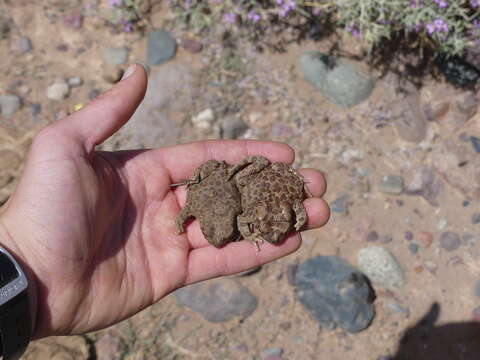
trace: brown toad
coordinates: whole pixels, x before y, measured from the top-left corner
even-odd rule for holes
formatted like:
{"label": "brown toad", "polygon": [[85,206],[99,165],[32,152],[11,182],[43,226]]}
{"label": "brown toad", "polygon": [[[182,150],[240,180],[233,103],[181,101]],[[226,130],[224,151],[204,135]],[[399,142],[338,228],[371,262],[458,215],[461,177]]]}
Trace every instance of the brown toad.
{"label": "brown toad", "polygon": [[196,169],[190,179],[184,182],[187,186],[187,199],[186,204],[177,217],[176,222],[177,234],[184,232],[184,224],[187,219],[191,217],[195,217],[199,220],[202,233],[210,244],[219,247],[230,241],[236,240],[239,236],[236,221],[237,216],[242,212],[241,205],[240,195],[233,181],[229,179],[231,166],[224,161],[209,160]]}
{"label": "brown toad", "polygon": [[237,226],[242,236],[255,244],[259,248],[258,244],[267,241],[271,243],[281,242],[294,228],[297,232],[307,222],[307,214],[303,204],[306,189],[303,178],[288,164],[279,162],[271,164],[268,159],[262,156],[251,156],[244,159],[239,163],[231,167],[230,172],[236,183],[241,195],[243,213],[237,217]]}

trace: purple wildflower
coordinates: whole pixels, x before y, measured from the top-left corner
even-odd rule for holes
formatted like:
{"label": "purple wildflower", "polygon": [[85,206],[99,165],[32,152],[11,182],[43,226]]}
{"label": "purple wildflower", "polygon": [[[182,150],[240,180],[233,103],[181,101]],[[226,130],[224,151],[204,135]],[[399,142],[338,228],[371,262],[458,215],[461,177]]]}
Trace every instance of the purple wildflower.
{"label": "purple wildflower", "polygon": [[280,7],[279,12],[278,12],[280,17],[286,17],[289,13],[291,11],[295,9],[296,8],[296,4],[294,0],[276,0],[276,2]]}
{"label": "purple wildflower", "polygon": [[247,14],[247,18],[255,23],[256,23],[261,20],[261,16],[260,14],[253,11],[251,11]]}
{"label": "purple wildflower", "polygon": [[480,6],[480,1],[478,0],[470,0],[470,2],[471,6],[475,8]]}
{"label": "purple wildflower", "polygon": [[445,0],[434,0],[435,3],[441,8],[446,8],[448,6],[448,2]]}
{"label": "purple wildflower", "polygon": [[225,13],[223,16],[223,18],[224,22],[233,24],[234,23],[236,22],[236,18],[237,18],[236,14],[232,13]]}
{"label": "purple wildflower", "polygon": [[346,30],[351,33],[351,35],[355,37],[359,37],[360,35],[360,31],[356,25],[355,24],[351,24],[346,26]]}
{"label": "purple wildflower", "polygon": [[122,0],[107,0],[108,4],[112,7],[119,6],[121,6],[123,2]]}

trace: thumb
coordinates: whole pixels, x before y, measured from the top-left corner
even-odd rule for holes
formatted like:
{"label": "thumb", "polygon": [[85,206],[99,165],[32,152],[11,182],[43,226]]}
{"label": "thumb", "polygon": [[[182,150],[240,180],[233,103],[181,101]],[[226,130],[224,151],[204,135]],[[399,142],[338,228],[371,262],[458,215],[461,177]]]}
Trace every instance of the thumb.
{"label": "thumb", "polygon": [[125,72],[122,80],[105,93],[96,98],[92,103],[64,119],[53,124],[57,131],[78,142],[84,147],[87,153],[92,152],[96,145],[100,144],[117,131],[129,120],[143,99],[147,88],[147,73],[144,67],[139,64],[132,64]]}

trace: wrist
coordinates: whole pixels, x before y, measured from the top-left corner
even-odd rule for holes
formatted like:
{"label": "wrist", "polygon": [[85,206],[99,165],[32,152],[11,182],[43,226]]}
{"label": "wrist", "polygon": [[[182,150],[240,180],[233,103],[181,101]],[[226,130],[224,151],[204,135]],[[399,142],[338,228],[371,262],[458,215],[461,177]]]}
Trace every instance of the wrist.
{"label": "wrist", "polygon": [[37,280],[34,272],[29,264],[26,256],[19,243],[15,241],[5,225],[1,215],[0,217],[0,246],[9,252],[11,256],[15,259],[22,269],[28,281],[28,286],[27,290],[32,324],[32,339],[35,338],[35,333],[37,309]]}

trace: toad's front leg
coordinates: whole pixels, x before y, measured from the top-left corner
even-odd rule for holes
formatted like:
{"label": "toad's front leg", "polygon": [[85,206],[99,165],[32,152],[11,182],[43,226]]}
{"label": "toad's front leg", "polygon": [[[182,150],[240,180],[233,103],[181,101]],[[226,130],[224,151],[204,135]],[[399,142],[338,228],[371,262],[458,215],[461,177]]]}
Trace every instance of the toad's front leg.
{"label": "toad's front leg", "polygon": [[242,215],[238,215],[237,218],[237,226],[239,231],[243,238],[253,243],[256,247],[257,251],[260,251],[259,243],[261,245],[264,241],[259,232],[254,228],[252,232],[253,224],[254,219],[255,221],[255,217]]}

